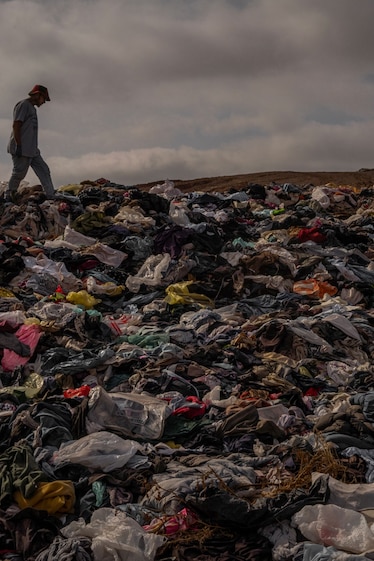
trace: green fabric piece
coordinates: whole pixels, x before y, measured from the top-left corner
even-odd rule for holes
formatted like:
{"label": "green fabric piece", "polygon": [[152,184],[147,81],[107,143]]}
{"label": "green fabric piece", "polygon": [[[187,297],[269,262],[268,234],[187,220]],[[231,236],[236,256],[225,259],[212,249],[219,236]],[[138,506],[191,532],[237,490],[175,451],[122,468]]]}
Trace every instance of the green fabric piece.
{"label": "green fabric piece", "polygon": [[163,441],[172,440],[179,440],[181,436],[189,435],[198,431],[202,429],[203,427],[212,425],[212,420],[203,418],[198,420],[190,420],[185,418],[181,416],[176,416],[170,415],[166,420],[165,426],[162,438]]}
{"label": "green fabric piece", "polygon": [[155,348],[160,345],[164,343],[168,343],[170,339],[167,334],[162,334],[158,333],[153,335],[133,335],[127,336],[127,341],[131,344],[135,345],[142,348]]}
{"label": "green fabric piece", "polygon": [[21,444],[10,447],[5,453],[0,455],[0,504],[1,508],[6,509],[13,501],[13,492],[19,490],[25,498],[31,498],[37,489],[40,482],[49,482],[47,474],[43,472],[34,458],[31,447],[26,444]]}
{"label": "green fabric piece", "polygon": [[72,222],[72,228],[80,233],[87,234],[94,229],[101,228],[108,226],[108,218],[103,212],[99,211],[94,211],[92,212],[88,212],[81,215]]}
{"label": "green fabric piece", "polygon": [[92,490],[96,498],[95,505],[98,509],[99,508],[105,504],[106,494],[106,486],[103,482],[99,481],[95,481],[92,485]]}
{"label": "green fabric piece", "polygon": [[43,377],[36,373],[32,373],[27,377],[23,386],[11,386],[0,388],[0,394],[9,394],[13,395],[17,398],[20,403],[26,402],[36,397],[42,388],[44,383]]}

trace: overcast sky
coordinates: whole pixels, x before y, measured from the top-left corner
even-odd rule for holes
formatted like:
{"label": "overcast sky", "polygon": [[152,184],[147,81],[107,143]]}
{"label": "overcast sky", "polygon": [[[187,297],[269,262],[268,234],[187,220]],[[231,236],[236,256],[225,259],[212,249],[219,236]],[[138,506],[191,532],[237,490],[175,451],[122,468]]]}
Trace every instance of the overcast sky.
{"label": "overcast sky", "polygon": [[[102,177],[124,185],[171,179],[188,179],[265,171],[349,171],[374,167],[374,0],[0,0],[0,47],[1,93],[0,116],[0,180],[7,181],[11,170],[11,158],[6,152],[14,104],[25,97],[34,84],[40,83],[48,87],[52,101],[39,108],[39,145],[43,156],[49,164],[56,187]],[[38,182],[31,171],[26,178],[32,185]]]}

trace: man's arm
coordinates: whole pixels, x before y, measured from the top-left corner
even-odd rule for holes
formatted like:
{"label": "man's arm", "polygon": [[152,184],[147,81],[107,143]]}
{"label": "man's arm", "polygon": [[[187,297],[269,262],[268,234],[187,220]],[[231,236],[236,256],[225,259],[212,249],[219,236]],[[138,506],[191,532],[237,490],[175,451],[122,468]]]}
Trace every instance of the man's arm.
{"label": "man's arm", "polygon": [[15,141],[17,145],[17,146],[21,146],[21,133],[22,121],[14,121],[13,124],[13,133]]}

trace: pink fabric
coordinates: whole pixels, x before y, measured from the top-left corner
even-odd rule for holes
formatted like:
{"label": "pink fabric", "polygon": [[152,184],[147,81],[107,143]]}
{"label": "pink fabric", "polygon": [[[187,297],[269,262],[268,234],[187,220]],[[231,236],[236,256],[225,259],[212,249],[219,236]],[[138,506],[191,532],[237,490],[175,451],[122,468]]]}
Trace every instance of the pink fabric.
{"label": "pink fabric", "polygon": [[28,345],[30,348],[30,356],[26,357],[22,357],[12,350],[8,349],[4,349],[1,365],[5,371],[13,371],[18,366],[26,364],[32,356],[42,334],[39,326],[34,324],[27,325],[23,324],[19,328],[15,333],[16,337],[23,343]]}

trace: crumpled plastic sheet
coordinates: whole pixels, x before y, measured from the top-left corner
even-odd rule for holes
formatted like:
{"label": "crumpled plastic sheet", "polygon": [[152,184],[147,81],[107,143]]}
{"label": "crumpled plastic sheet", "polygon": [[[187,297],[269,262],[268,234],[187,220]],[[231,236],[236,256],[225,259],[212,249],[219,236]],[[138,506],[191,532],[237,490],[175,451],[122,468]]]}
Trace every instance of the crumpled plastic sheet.
{"label": "crumpled plastic sheet", "polygon": [[[101,431],[81,438],[75,441],[63,443],[58,450],[53,456],[53,462],[56,466],[60,466],[66,463],[77,463],[83,465],[93,471],[97,470],[107,473],[113,470],[124,467],[138,452],[142,450],[142,446],[135,441],[121,438],[121,437],[107,431]],[[144,461],[137,462],[141,465]]]}
{"label": "crumpled plastic sheet", "polygon": [[90,523],[86,524],[82,518],[65,526],[61,531],[65,537],[89,537],[92,541],[91,547],[95,559],[102,561],[148,561],[153,559],[157,550],[165,541],[165,537],[154,534],[146,533],[140,525],[134,520],[121,511],[108,508],[102,508],[95,511],[92,515]]}

